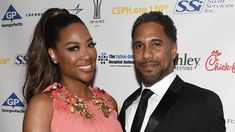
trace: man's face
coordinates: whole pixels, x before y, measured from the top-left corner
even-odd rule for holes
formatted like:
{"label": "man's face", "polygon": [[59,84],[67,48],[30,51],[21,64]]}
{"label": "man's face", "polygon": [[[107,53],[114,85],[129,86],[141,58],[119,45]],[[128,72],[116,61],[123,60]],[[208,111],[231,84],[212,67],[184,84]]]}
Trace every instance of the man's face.
{"label": "man's face", "polygon": [[173,71],[174,67],[174,60],[176,56],[177,51],[177,47],[176,43],[173,43],[166,35],[164,31],[163,26],[157,23],[151,22],[147,23],[145,23],[138,26],[135,31],[133,38],[133,49],[135,64],[137,70],[140,74],[143,82],[145,86],[151,86],[162,79]]}

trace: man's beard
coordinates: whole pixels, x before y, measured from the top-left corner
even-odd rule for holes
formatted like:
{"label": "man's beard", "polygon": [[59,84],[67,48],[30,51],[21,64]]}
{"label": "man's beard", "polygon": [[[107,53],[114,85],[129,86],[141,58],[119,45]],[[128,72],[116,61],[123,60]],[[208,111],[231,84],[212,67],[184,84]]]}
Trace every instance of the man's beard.
{"label": "man's beard", "polygon": [[163,77],[164,79],[163,75],[164,77],[164,71],[162,68],[157,74],[147,75],[143,73],[142,74],[139,70],[140,75],[141,73],[140,77],[145,86],[149,87],[160,81]]}

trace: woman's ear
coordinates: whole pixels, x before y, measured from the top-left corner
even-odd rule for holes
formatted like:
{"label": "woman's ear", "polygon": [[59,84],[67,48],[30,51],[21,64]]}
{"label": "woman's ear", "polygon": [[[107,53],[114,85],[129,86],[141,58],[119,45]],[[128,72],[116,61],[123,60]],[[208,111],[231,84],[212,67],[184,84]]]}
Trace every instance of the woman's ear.
{"label": "woman's ear", "polygon": [[49,47],[48,52],[53,63],[56,64],[58,63],[58,61],[55,51],[56,53],[55,49],[51,48],[50,49]]}

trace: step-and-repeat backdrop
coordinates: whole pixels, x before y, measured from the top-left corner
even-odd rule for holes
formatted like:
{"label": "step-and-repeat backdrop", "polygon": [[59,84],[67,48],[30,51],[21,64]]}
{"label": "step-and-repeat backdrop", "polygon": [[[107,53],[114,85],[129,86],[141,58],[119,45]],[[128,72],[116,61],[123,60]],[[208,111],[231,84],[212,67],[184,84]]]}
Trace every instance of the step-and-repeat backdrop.
{"label": "step-and-repeat backdrop", "polygon": [[142,13],[154,10],[157,11],[162,11],[172,17],[178,30],[178,60],[175,70],[184,80],[213,91],[220,96],[223,103],[227,132],[235,132],[235,95],[235,14],[235,0],[49,0],[42,0],[38,1],[32,0],[1,0],[0,3],[0,97],[0,132],[21,132],[23,116],[26,108],[26,104],[22,94],[22,84],[24,80],[24,74],[27,61],[25,54],[29,45],[32,36],[33,30],[41,15],[47,8],[54,7],[64,8],[83,19],[97,44],[96,48],[98,53],[97,62],[97,72],[95,80],[95,84],[108,92],[115,98],[120,108],[125,98],[138,87],[135,76],[133,65],[133,55],[131,51],[131,39],[130,35],[133,22]]}

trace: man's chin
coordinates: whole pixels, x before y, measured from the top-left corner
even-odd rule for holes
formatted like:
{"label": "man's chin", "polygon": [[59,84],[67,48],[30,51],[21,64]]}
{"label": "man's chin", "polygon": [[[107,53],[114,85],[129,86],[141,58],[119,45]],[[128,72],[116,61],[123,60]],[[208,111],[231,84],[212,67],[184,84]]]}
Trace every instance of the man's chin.
{"label": "man's chin", "polygon": [[146,85],[152,85],[156,83],[157,81],[156,76],[152,77],[154,76],[142,76],[143,83]]}
{"label": "man's chin", "polygon": [[143,81],[144,82],[151,85],[151,84],[155,84],[157,82],[161,80],[161,75],[163,74],[154,74],[148,73],[146,74],[147,73],[143,74],[142,75],[141,77]]}

